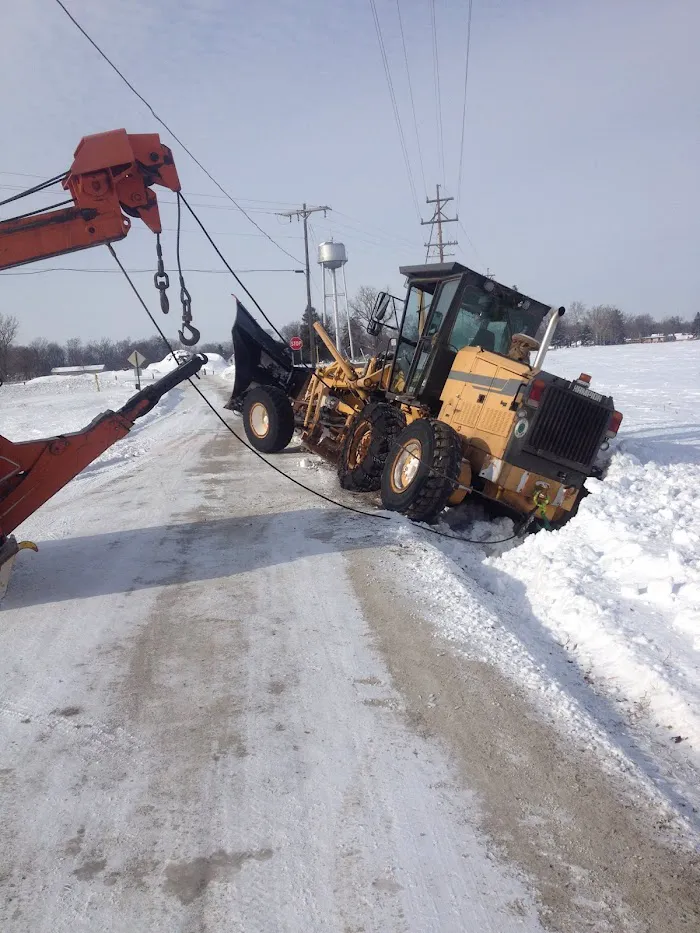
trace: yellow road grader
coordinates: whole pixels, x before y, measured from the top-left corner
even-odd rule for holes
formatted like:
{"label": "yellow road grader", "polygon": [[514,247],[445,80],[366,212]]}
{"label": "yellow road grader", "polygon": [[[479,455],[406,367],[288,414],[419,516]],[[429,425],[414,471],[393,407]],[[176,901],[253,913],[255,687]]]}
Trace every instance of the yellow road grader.
{"label": "yellow road grader", "polygon": [[[401,315],[396,312],[398,299],[380,292],[368,329],[375,337],[390,329],[395,333],[382,353],[360,363],[343,357],[320,323],[314,324],[333,361],[311,367],[294,364],[290,350],[261,329],[239,302],[233,332],[236,376],[229,408],[241,412],[249,443],[264,454],[284,450],[297,428],[306,447],[336,463],[341,486],[359,492],[381,491],[382,505],[419,521],[433,521],[446,506],[458,505],[474,492],[522,517],[524,523],[537,519],[549,526],[560,525],[576,511],[586,477],[596,474],[598,457],[618,431],[623,416],[615,410],[612,398],[591,389],[587,373],[572,382],[541,369],[564,308],[545,305],[455,262],[401,267],[408,286]],[[395,327],[387,318],[393,308]]]}

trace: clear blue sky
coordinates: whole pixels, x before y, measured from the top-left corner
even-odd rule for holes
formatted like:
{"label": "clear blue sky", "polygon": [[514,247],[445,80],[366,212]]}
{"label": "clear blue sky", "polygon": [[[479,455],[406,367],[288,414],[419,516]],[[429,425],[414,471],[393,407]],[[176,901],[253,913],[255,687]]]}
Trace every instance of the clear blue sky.
{"label": "clear blue sky", "polygon": [[[401,0],[426,181],[431,194],[437,181],[459,199],[459,214],[469,238],[454,224],[448,230],[459,239],[457,258],[547,302],[616,303],[626,312],[692,316],[699,310],[700,158],[700,5],[689,0],[587,0],[474,0],[463,183],[457,192],[467,0],[436,0],[446,174],[439,165],[429,0]],[[209,169],[295,257],[302,258],[301,225],[282,223],[273,214],[305,201],[330,204],[335,213],[312,222],[316,241],[332,235],[347,244],[349,291],[367,285],[401,287],[398,265],[423,260],[426,229],[419,227],[390,105],[369,0],[242,2],[238,0],[65,0],[68,7]],[[3,124],[0,184],[10,186],[33,181],[11,173],[55,174],[68,166],[78,140],[88,133],[124,126],[131,132],[159,131],[154,119],[80,35],[53,0],[0,0],[2,22]],[[0,313],[16,314],[21,324],[20,339],[146,335],[150,326],[120,276],[65,273],[4,277],[0,283]],[[173,145],[183,187],[191,196],[235,269],[298,267],[264,238],[222,197],[189,158]],[[395,0],[376,0],[422,212],[429,216],[409,99]],[[195,319],[206,340],[225,338],[230,330],[235,285],[228,275],[189,275]],[[306,302],[302,275],[260,272],[242,277],[278,325],[299,316]],[[150,268],[154,262],[155,238],[137,222],[118,250],[129,268]],[[17,269],[33,272],[48,266],[108,267],[112,259],[104,248]],[[186,233],[183,246],[185,266],[216,268],[219,262],[197,232]],[[149,274],[136,277],[156,309]],[[174,206],[163,203],[164,225],[174,227]],[[166,258],[174,259],[174,235],[165,231]]]}

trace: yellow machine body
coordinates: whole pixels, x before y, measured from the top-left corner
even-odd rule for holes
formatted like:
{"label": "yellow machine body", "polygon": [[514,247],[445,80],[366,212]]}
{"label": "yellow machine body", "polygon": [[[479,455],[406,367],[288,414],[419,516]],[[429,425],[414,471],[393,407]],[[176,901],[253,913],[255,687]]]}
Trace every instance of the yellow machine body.
{"label": "yellow machine body", "polygon": [[[576,500],[577,489],[568,488],[554,480],[509,464],[503,458],[517,415],[518,403],[538,373],[528,365],[476,347],[466,347],[458,352],[440,398],[442,405],[438,419],[451,425],[463,439],[463,454],[472,475],[484,479],[484,492],[487,497],[499,501],[525,514],[535,507],[551,521],[555,521],[572,508]],[[452,504],[460,494],[459,489],[453,497]],[[461,499],[467,494],[462,490]]]}

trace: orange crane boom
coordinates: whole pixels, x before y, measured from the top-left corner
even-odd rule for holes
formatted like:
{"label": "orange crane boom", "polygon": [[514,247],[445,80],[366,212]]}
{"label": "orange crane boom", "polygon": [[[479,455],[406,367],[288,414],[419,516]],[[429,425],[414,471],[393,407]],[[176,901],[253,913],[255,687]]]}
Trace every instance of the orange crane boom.
{"label": "orange crane boom", "polygon": [[[170,148],[161,143],[158,134],[127,134],[124,128],[84,137],[75,151],[73,163],[60,184],[69,192],[74,205],[62,209],[31,213],[0,221],[0,270],[124,239],[131,226],[131,218],[140,218],[157,236],[162,230],[157,198],[151,189],[155,184],[179,193],[180,183]],[[11,532],[104,451],[129,432],[134,422],[148,412],[167,391],[197,373],[208,359],[200,353],[130,399],[118,412],[106,411],[80,432],[17,444],[0,435],[0,568],[25,546],[36,547],[29,542],[17,542]],[[167,282],[158,245],[159,266],[155,281],[162,294]],[[188,343],[196,343],[200,334],[183,315],[183,325],[193,334]]]}
{"label": "orange crane boom", "polygon": [[162,231],[157,199],[151,187],[157,184],[178,193],[181,187],[170,149],[161,143],[158,134],[127,134],[124,128],[84,137],[77,147],[72,165],[62,184],[72,197],[74,205],[64,209],[19,217],[0,222],[0,270],[121,240],[127,235],[131,225],[130,217],[139,218],[156,234]]}

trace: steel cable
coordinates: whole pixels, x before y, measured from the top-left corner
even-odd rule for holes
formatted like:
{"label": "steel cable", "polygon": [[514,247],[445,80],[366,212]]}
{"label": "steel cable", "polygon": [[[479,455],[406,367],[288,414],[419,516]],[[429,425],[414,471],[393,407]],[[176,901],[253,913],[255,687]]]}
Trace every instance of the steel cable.
{"label": "steel cable", "polygon": [[[374,519],[389,521],[393,520],[391,516],[359,509],[338,501],[306,485],[267,460],[262,454],[240,437],[203,392],[190,377],[188,382],[218,420],[235,439],[271,469],[306,492],[332,505],[349,512]],[[155,318],[120,260],[111,244],[107,244],[110,252],[142,307],[175,361],[174,349]],[[467,539],[457,535],[450,535],[428,526],[413,522],[409,518],[411,524],[440,537],[460,542],[485,545],[505,543],[518,537],[518,532],[505,538],[487,542],[477,539]]]}

